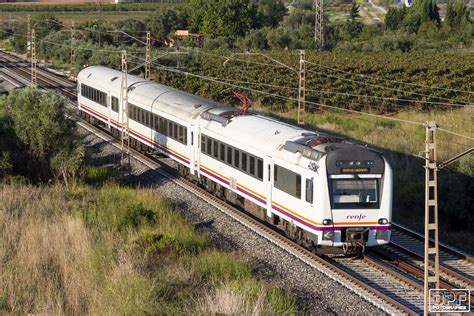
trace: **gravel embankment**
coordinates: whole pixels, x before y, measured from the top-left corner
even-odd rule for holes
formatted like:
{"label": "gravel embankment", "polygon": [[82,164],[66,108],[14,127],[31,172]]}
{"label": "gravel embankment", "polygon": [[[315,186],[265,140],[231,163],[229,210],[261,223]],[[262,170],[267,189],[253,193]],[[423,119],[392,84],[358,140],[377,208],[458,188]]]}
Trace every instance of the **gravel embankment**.
{"label": "gravel embankment", "polygon": [[[235,251],[248,260],[258,277],[277,285],[291,290],[299,307],[306,314],[385,314],[382,311],[336,282],[312,268],[275,245],[264,239],[194,195],[186,191],[171,181],[152,171],[141,163],[137,161],[132,161],[132,175],[126,180],[128,184],[144,186],[153,186],[164,196],[168,198],[192,223],[203,223],[209,221],[208,225],[203,225],[200,229],[206,232],[214,243],[224,250]],[[78,128],[79,132],[83,137],[84,143],[92,150],[94,163],[98,165],[114,164],[120,157],[120,151],[82,128]]]}

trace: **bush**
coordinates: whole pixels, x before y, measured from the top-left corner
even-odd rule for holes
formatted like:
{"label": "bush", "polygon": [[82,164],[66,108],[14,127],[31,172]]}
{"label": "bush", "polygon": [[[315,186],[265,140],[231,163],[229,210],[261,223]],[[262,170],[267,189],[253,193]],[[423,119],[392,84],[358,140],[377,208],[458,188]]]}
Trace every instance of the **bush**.
{"label": "bush", "polygon": [[94,185],[101,185],[103,184],[111,178],[112,174],[109,168],[103,167],[102,167],[91,166],[87,168],[85,179],[86,183]]}

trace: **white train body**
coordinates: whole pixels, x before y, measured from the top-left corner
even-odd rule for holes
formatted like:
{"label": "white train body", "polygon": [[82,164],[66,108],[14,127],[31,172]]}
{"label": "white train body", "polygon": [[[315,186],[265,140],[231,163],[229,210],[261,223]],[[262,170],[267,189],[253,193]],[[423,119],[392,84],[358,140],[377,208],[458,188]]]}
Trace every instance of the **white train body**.
{"label": "white train body", "polygon": [[[361,146],[339,141],[330,136],[286,124],[265,116],[253,114],[239,115],[235,108],[137,77],[128,75],[129,131],[133,139],[170,157],[186,168],[189,175],[224,194],[227,199],[254,203],[254,208],[261,211],[265,220],[277,225],[285,224],[286,231],[296,232],[316,246],[338,247],[383,245],[390,241],[392,208],[392,169],[381,154]],[[78,103],[81,111],[100,121],[115,132],[122,129],[122,115],[122,73],[102,66],[92,66],[81,71],[78,76]]]}

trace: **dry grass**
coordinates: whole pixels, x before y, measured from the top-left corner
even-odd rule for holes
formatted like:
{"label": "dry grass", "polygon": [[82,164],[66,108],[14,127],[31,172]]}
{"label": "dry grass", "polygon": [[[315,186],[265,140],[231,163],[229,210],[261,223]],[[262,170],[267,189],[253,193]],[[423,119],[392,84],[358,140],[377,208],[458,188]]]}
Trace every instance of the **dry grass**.
{"label": "dry grass", "polygon": [[0,292],[3,299],[3,307],[10,312],[21,313],[61,314],[65,312],[77,314],[87,312],[86,306],[93,300],[94,290],[86,287],[82,266],[90,251],[91,247],[90,235],[80,220],[73,217],[67,213],[59,215],[55,214],[63,205],[67,205],[66,201],[56,198],[57,194],[45,195],[42,189],[27,187],[16,189],[5,187],[0,192],[0,199],[3,203],[0,213],[0,238],[2,245],[0,255]]}
{"label": "dry grass", "polygon": [[[248,265],[236,255],[223,253],[211,248],[205,236],[196,232],[182,217],[152,190],[143,189],[133,190],[109,184],[101,188],[77,187],[73,190],[55,186],[50,187],[10,186],[0,184],[0,309],[0,313],[58,315],[65,314],[122,315],[150,314],[219,313],[219,312],[254,313],[261,310],[273,314],[283,311],[295,312],[293,301],[286,293],[255,280]],[[206,296],[206,289],[214,296]],[[223,300],[219,301],[223,292]]]}

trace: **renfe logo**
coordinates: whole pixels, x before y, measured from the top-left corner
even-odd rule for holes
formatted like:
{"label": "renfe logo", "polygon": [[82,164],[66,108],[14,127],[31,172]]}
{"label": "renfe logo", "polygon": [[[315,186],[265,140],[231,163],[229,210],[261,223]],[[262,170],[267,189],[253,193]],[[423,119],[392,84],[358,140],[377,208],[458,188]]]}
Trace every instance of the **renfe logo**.
{"label": "renfe logo", "polygon": [[366,218],[366,215],[360,214],[356,215],[348,215],[347,214],[346,219],[355,220],[361,221],[361,220]]}

